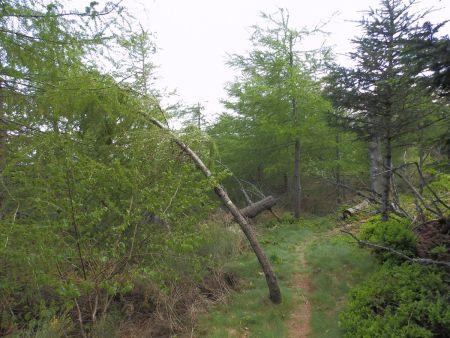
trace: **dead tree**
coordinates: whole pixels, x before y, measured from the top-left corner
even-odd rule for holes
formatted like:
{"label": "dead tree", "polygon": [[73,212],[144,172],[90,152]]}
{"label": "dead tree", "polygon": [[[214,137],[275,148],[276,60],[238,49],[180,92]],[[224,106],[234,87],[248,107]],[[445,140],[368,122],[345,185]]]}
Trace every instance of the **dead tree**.
{"label": "dead tree", "polygon": [[343,213],[343,219],[345,219],[354,215],[360,211],[361,211],[369,207],[369,201],[366,199],[360,203],[355,206],[344,210]]}
{"label": "dead tree", "polygon": [[241,213],[246,217],[251,218],[255,217],[260,213],[263,211],[268,210],[270,211],[272,207],[276,204],[276,199],[272,196],[268,196],[263,199],[254,203],[250,204],[250,205],[240,210]]}
{"label": "dead tree", "polygon": [[[260,264],[265,276],[269,291],[269,298],[273,303],[278,304],[282,301],[280,289],[275,275],[268,259],[267,258],[260,245],[253,230],[245,217],[231,200],[221,184],[217,183],[214,188],[215,193],[219,196],[225,206],[233,216],[235,220],[239,225],[246,236]],[[154,125],[161,129],[166,131],[180,148],[195,164],[198,170],[200,170],[208,179],[213,180],[214,178],[209,170],[198,155],[171,132],[160,122],[147,116]]]}
{"label": "dead tree", "polygon": [[[252,183],[242,180],[235,176],[229,168],[224,164],[217,160],[218,163],[229,171],[238,184],[241,192],[242,192],[248,205],[248,206],[240,210],[245,217],[252,218],[256,217],[260,213],[266,210],[270,211],[278,220],[280,220],[279,216],[276,214],[272,208],[276,203],[276,199],[271,196],[266,196],[256,187]],[[262,199],[257,202],[253,202],[243,185],[242,182],[246,183],[253,187],[256,192]]]}
{"label": "dead tree", "polygon": [[355,242],[362,246],[366,246],[374,249],[387,251],[392,253],[401,258],[407,261],[425,265],[434,265],[443,266],[450,269],[450,262],[444,261],[439,261],[427,258],[417,258],[408,256],[403,253],[392,248],[381,245],[364,240],[358,239],[354,234],[349,231],[345,230],[340,230],[341,232],[346,234],[352,237]]}

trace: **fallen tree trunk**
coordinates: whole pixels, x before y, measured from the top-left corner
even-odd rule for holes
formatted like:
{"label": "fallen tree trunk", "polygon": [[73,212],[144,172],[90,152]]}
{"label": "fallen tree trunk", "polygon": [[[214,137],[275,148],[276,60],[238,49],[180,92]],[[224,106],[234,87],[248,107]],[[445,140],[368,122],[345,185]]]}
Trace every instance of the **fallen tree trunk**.
{"label": "fallen tree trunk", "polygon": [[366,209],[369,205],[369,201],[367,200],[363,200],[362,202],[355,206],[351,208],[345,209],[343,212],[343,219],[345,219],[352,216],[362,210]]}
{"label": "fallen tree trunk", "polygon": [[[269,297],[272,302],[276,304],[282,303],[281,292],[275,275],[269,261],[263,251],[259,243],[253,230],[247,220],[236,206],[231,200],[222,185],[217,183],[214,188],[215,193],[219,196],[225,206],[233,216],[235,220],[239,225],[246,236],[260,264],[265,276],[269,291]],[[209,179],[213,180],[212,174],[197,154],[180,140],[163,125],[158,121],[147,116],[155,126],[168,132],[174,141],[181,149],[195,164],[198,169]]]}
{"label": "fallen tree trunk", "polygon": [[254,203],[253,203],[246,207],[240,210],[241,214],[245,216],[245,217],[252,218],[256,217],[258,214],[266,210],[270,210],[276,203],[276,199],[272,196],[268,196],[263,199]]}

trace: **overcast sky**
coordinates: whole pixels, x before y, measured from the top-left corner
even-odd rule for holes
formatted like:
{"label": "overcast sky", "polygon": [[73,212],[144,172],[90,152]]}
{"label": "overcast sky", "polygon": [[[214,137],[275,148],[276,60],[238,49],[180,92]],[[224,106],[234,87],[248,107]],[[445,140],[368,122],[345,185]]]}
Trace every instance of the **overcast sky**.
{"label": "overcast sky", "polygon": [[[355,21],[362,17],[362,11],[378,4],[379,0],[220,0],[125,0],[124,4],[129,7],[144,27],[155,33],[157,45],[159,49],[155,57],[155,62],[159,67],[158,72],[160,86],[177,90],[180,99],[189,104],[200,102],[206,107],[206,113],[210,116],[216,116],[224,110],[219,101],[226,96],[224,89],[225,83],[233,80],[234,74],[225,64],[228,54],[236,53],[242,54],[249,50],[250,26],[261,22],[260,12],[275,13],[279,7],[289,9],[291,26],[297,28],[312,27],[323,22],[329,22],[325,29],[331,34],[327,37],[327,44],[334,46],[334,52],[339,55],[344,54],[352,48],[349,40],[360,32]],[[419,6],[441,8],[429,17],[431,22],[436,22],[450,19],[450,0],[423,0]],[[444,31],[450,35],[450,23]]]}

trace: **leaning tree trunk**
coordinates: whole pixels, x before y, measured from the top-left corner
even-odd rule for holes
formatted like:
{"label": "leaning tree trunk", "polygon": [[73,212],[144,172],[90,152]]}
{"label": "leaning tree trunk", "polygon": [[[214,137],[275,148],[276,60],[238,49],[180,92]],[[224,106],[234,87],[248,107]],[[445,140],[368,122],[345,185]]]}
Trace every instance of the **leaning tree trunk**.
{"label": "leaning tree trunk", "polygon": [[[265,276],[269,291],[269,297],[272,302],[276,304],[281,303],[281,294],[277,279],[273,271],[269,261],[263,251],[259,243],[253,230],[247,220],[236,206],[231,200],[221,184],[217,184],[213,189],[233,216],[235,220],[240,226],[247,238],[260,264]],[[210,171],[196,153],[174,135],[172,133],[171,135],[174,141],[182,150],[187,156],[189,156],[199,170],[208,178],[213,179],[212,175]],[[154,119],[150,118],[151,123],[164,130],[167,130],[160,122]]]}
{"label": "leaning tree trunk", "polygon": [[383,182],[382,191],[382,201],[381,216],[381,220],[384,222],[388,221],[389,217],[390,203],[390,197],[392,169],[392,165],[391,142],[390,135],[388,134],[385,140],[384,144],[385,148],[384,163]]}

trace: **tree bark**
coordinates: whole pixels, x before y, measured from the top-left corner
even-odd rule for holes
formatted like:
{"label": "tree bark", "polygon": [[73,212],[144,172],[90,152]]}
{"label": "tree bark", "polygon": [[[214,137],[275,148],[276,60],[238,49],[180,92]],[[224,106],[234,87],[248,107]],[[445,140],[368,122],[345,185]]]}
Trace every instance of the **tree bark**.
{"label": "tree bark", "polygon": [[382,197],[381,220],[384,222],[388,221],[389,217],[390,203],[390,197],[392,169],[392,156],[391,141],[389,133],[387,134],[384,144],[385,150],[384,161],[383,184]]}
{"label": "tree bark", "polygon": [[260,163],[257,168],[257,176],[256,181],[258,182],[259,186],[262,186],[264,178],[264,168],[263,163]]}
{"label": "tree bark", "polygon": [[343,199],[342,195],[341,178],[341,173],[340,162],[341,158],[340,143],[340,134],[338,131],[336,134],[336,159],[338,162],[335,173],[336,185],[336,204],[339,205],[341,204]]}
{"label": "tree bark", "polygon": [[284,171],[283,178],[283,191],[285,194],[289,192],[289,183],[288,174],[285,172]]}
{"label": "tree bark", "polygon": [[276,199],[271,196],[267,196],[267,197],[261,200],[251,204],[248,206],[240,210],[241,214],[246,217],[251,218],[255,217],[261,212],[266,210],[270,210],[276,203]]}
{"label": "tree bark", "polygon": [[[296,219],[300,219],[301,209],[301,190],[300,167],[300,157],[301,153],[300,142],[300,138],[298,135],[295,139],[294,152],[294,216]],[[291,96],[292,116],[294,123],[295,127],[297,127],[299,123],[299,115],[296,98],[292,93]],[[289,60],[290,70],[292,73],[294,64],[293,51],[293,38],[292,33],[289,37]]]}
{"label": "tree bark", "polygon": [[[2,83],[0,80],[0,179],[3,180],[3,171],[6,163],[7,149],[6,142],[7,144],[7,132],[6,123],[4,120],[5,115],[4,98],[6,94],[3,91]],[[2,183],[2,187],[0,189],[0,219],[4,218],[3,217],[3,208],[5,197],[5,192]]]}
{"label": "tree bark", "polygon": [[382,169],[381,171],[382,164],[380,144],[380,140],[378,136],[373,136],[369,143],[369,148],[370,168],[370,172],[371,190],[378,194],[382,195],[382,179],[381,175]]}
{"label": "tree bark", "polygon": [[[225,206],[233,216],[235,220],[240,226],[247,238],[260,264],[265,276],[269,291],[269,298],[273,303],[278,304],[282,302],[281,292],[275,275],[270,264],[259,243],[254,232],[249,223],[229,197],[225,190],[221,184],[217,184],[214,188],[215,193],[219,196]],[[199,170],[209,179],[213,179],[212,175],[210,171],[196,153],[174,135],[171,132],[170,134],[174,141],[182,150],[187,156],[189,156]],[[150,118],[150,121],[156,126],[164,130],[168,131],[160,122],[154,119]]]}
{"label": "tree bark", "polygon": [[351,208],[349,208],[343,211],[343,219],[345,219],[352,216],[360,211],[364,210],[365,209],[370,205],[369,200],[365,199],[367,200],[363,200],[362,202]]}
{"label": "tree bark", "polygon": [[298,137],[295,141],[295,147],[294,152],[295,150],[294,161],[294,217],[299,220],[301,213],[301,192],[300,169],[300,141]]}

